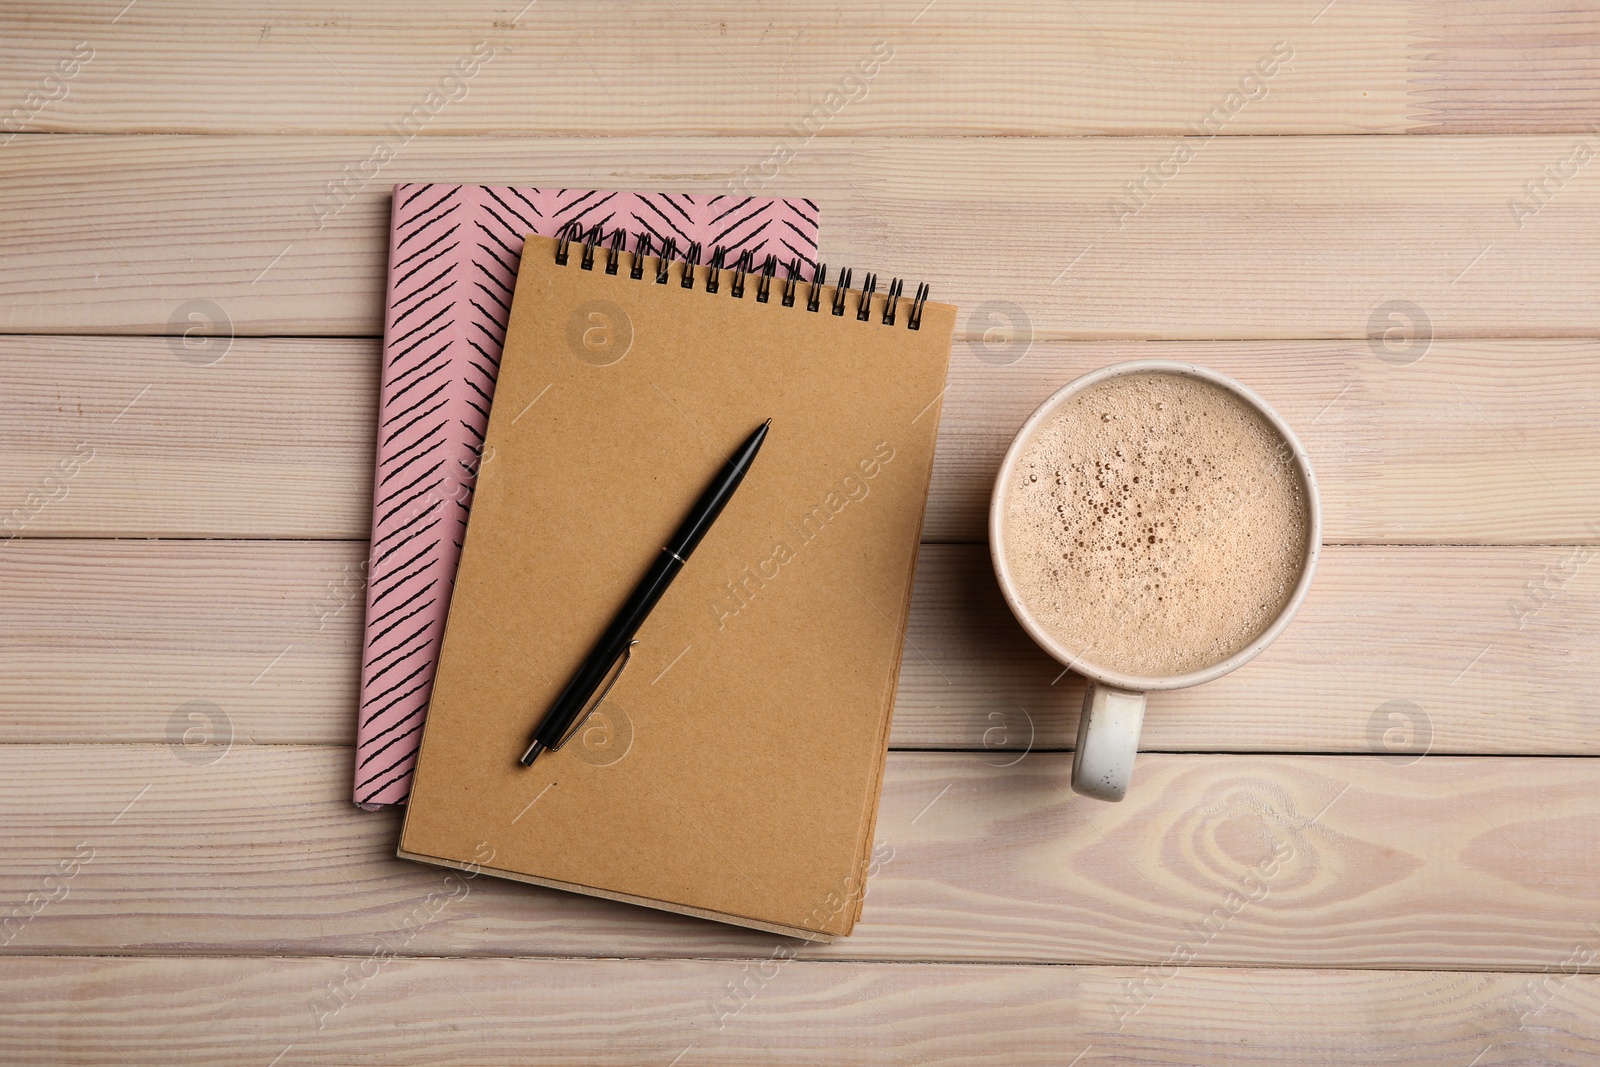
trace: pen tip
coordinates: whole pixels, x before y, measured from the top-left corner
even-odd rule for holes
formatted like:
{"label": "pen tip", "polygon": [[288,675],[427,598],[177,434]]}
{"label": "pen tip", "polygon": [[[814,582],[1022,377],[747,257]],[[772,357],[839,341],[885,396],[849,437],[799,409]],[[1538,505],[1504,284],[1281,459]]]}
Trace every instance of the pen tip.
{"label": "pen tip", "polygon": [[770,427],[772,420],[770,417],[764,422],[764,427]]}

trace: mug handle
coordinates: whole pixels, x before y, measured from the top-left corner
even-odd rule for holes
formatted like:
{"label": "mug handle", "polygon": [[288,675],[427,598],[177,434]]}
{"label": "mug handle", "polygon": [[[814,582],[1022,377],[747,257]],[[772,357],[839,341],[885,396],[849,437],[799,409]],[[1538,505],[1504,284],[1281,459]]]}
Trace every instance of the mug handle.
{"label": "mug handle", "polygon": [[1088,680],[1074,756],[1071,783],[1074,792],[1096,799],[1113,802],[1122,801],[1129,786],[1145,710],[1146,694],[1102,685]]}

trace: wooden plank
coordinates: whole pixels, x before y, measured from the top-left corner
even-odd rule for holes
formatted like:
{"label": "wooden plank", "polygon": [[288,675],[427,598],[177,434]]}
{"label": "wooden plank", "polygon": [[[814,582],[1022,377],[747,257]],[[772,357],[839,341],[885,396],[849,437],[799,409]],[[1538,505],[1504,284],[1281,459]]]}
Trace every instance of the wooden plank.
{"label": "wooden plank", "polygon": [[[1302,613],[1278,643],[1247,667],[1209,685],[1153,697],[1142,740],[1146,750],[1383,753],[1399,759],[1421,753],[1579,754],[1599,752],[1590,699],[1600,687],[1600,574],[1583,553],[1561,548],[1330,548]],[[0,742],[127,742],[349,743],[353,723],[364,545],[351,543],[20,541],[0,544],[0,615],[15,621],[0,638]],[[895,747],[990,750],[993,763],[1007,762],[1024,749],[1070,748],[1074,740],[1083,687],[1029,641],[1003,606],[983,547],[927,545],[919,562],[892,734]],[[640,646],[645,666],[661,653]]]}
{"label": "wooden plank", "polygon": [[[1170,343],[958,342],[954,351],[924,537],[932,541],[982,541],[992,480],[1015,428],[1056,387],[1094,367],[1130,358],[1173,358],[1209,364],[1252,385],[1298,430],[1314,459],[1326,508],[1325,537],[1333,543],[1592,543],[1600,531],[1600,455],[1589,445],[1600,432],[1600,344],[1591,340],[1430,341],[1417,362],[1401,367],[1383,360],[1364,342]],[[0,399],[0,529],[32,536],[299,537],[363,539],[368,535],[376,355],[373,341],[235,338],[212,365],[184,362],[181,338],[0,337],[7,387]],[[59,479],[59,465],[81,456],[70,479]]]}
{"label": "wooden plank", "polygon": [[765,960],[754,962],[405,959],[84,959],[36,957],[0,960],[0,1045],[32,1061],[65,1064],[260,1064],[284,1050],[282,1064],[667,1064],[676,1056],[685,1064],[1049,1064],[1163,1063],[1323,1067],[1328,1063],[1420,1067],[1449,1063],[1507,1063],[1580,1063],[1600,1057],[1600,978],[1555,971],[1537,974],[1186,968],[1154,988],[1135,1015],[1129,991],[1152,976],[1132,968],[849,964]]}
{"label": "wooden plank", "polygon": [[[1036,338],[1361,338],[1407,328],[1396,307],[1436,337],[1585,336],[1595,333],[1594,293],[1600,286],[1600,187],[1586,168],[1555,185],[1544,173],[1572,156],[1572,135],[1502,137],[1167,138],[822,138],[750,192],[805,195],[822,203],[823,249],[828,261],[931,281],[935,297],[963,306],[962,335],[982,337],[996,328],[985,303],[1016,304]],[[731,179],[772,152],[771,138],[416,138],[385,165],[371,164],[372,138],[102,136],[19,138],[0,153],[0,224],[9,252],[0,263],[0,331],[178,333],[198,307],[240,334],[374,335],[378,332],[390,186],[403,180],[474,181],[726,192]]]}
{"label": "wooden plank", "polygon": [[632,6],[547,2],[517,18],[518,4],[481,2],[439,11],[419,3],[388,5],[381,14],[352,4],[282,3],[263,20],[199,6],[147,1],[150,5],[114,29],[60,13],[7,19],[15,72],[0,84],[6,98],[25,96],[30,73],[47,71],[80,37],[93,40],[94,53],[64,97],[28,117],[26,128],[74,132],[385,133],[436,88],[443,94],[412,126],[423,134],[736,132],[802,141],[811,133],[1177,133],[1256,72],[1221,129],[1227,133],[1370,132],[1407,128],[1412,53],[1425,70],[1442,73],[1408,37],[1414,13],[1369,1],[1344,4],[1312,25],[1313,9],[1260,1],[1213,13],[1185,4],[1159,3],[1136,11],[1099,0],[1072,6],[1017,2],[979,7],[951,0],[923,11],[925,0],[904,0],[879,7],[869,19],[842,1],[769,10],[728,2]]}
{"label": "wooden plank", "polygon": [[6,741],[57,740],[73,742],[131,740],[199,744],[236,740],[240,743],[353,743],[360,633],[365,606],[365,543],[156,541],[122,542],[63,540],[0,542],[0,611],[15,622],[0,639],[6,726],[0,734]]}
{"label": "wooden plank", "polygon": [[[1006,768],[979,754],[893,753],[890,758],[877,830],[877,864],[856,934],[834,945],[798,947],[803,958],[929,961],[1073,962],[1161,966],[1178,952],[1197,965],[1539,970],[1561,966],[1575,945],[1595,944],[1595,819],[1600,816],[1600,767],[1594,759],[1431,757],[1403,767],[1371,757],[1143,756],[1128,801],[1112,806],[1067,793],[1068,756],[1034,753]],[[167,747],[126,745],[0,745],[0,898],[32,911],[12,927],[6,952],[37,954],[368,954],[401,930],[407,955],[749,958],[771,955],[778,939],[752,931],[509,883],[459,882],[450,872],[394,859],[396,815],[359,813],[348,801],[349,749],[235,745],[208,765]],[[1593,955],[1568,967],[1600,970]]]}
{"label": "wooden plank", "polygon": [[[531,10],[512,0],[453,4],[447,14],[418,0],[383,5],[283,0],[256,14],[187,1],[142,0],[136,12],[79,12],[41,4],[8,6],[0,25],[0,99],[15,102],[14,129],[67,132],[383,133],[423,105],[411,128],[422,135],[727,132],[788,138],[798,146],[811,133],[1179,134],[1211,108],[1230,107],[1221,135],[1350,132],[1588,130],[1600,85],[1588,59],[1597,35],[1594,13],[1548,0],[1467,0],[1403,4],[1356,0],[1327,5],[1255,0],[1216,7],[1164,0],[1137,5],[1091,0],[1072,3],[897,0],[876,6],[870,18],[841,0],[778,9],[707,0],[644,7],[546,0]],[[64,83],[41,81],[81,44],[91,50]],[[1271,76],[1244,82],[1266,56]]]}
{"label": "wooden plank", "polygon": [[174,338],[0,338],[6,388],[0,398],[0,535],[178,537],[368,537],[370,532],[378,361],[375,341],[238,338],[198,352]]}

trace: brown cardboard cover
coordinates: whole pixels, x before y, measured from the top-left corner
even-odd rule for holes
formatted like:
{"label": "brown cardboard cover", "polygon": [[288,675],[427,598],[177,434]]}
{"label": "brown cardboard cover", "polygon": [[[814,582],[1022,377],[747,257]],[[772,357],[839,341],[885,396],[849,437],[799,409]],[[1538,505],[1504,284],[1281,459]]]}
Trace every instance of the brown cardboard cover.
{"label": "brown cardboard cover", "polygon": [[[703,266],[691,291],[681,288],[682,263],[659,285],[651,257],[640,280],[630,278],[631,255],[608,277],[603,249],[585,272],[576,243],[568,266],[555,264],[555,241],[530,236],[523,256],[476,493],[399,854],[823,941],[849,933],[860,911],[956,309],[929,302],[916,332],[905,326],[912,301],[901,298],[895,327],[880,323],[886,298],[879,290],[866,323],[855,318],[859,291],[848,294],[845,315],[831,315],[834,289],[824,287],[820,312],[805,310],[809,285],[799,284],[795,307],[781,306],[782,278],[760,304],[754,276],[736,299],[725,271],[718,294],[706,293]],[[773,426],[745,481],[639,633],[631,661],[593,719],[562,749],[523,769],[517,762],[536,724],[726,457],[766,417]]]}

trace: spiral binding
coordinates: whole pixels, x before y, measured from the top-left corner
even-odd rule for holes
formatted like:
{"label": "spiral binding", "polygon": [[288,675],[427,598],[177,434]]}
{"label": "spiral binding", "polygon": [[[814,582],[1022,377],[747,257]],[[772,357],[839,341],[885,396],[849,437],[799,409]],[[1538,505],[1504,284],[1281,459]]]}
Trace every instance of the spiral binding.
{"label": "spiral binding", "polygon": [[[727,265],[728,249],[718,244],[711,251],[705,287],[707,294],[719,294],[722,272],[732,270],[728,293],[735,299],[744,298],[747,278],[756,277],[755,301],[768,304],[780,265],[785,272],[780,299],[783,307],[794,307],[801,278],[801,258],[782,264],[770,253],[758,268],[754,263],[752,251],[742,251],[733,267]],[[593,271],[597,249],[606,246],[604,273],[617,275],[628,232],[620,227],[607,236],[599,223],[585,231],[578,223],[568,223],[558,235],[555,256],[557,265],[569,265],[572,241],[581,244],[580,269]],[[644,260],[656,254],[650,233],[637,232],[629,279],[644,280]],[[872,301],[878,289],[878,275],[866,273],[855,302],[856,320],[870,322]],[[895,327],[905,284],[901,278],[893,278],[888,285],[881,324]],[[679,285],[684,289],[693,289],[704,250],[699,242],[692,242],[682,255],[685,266]],[[653,282],[666,285],[678,250],[676,240],[668,236],[661,247]],[[833,316],[844,317],[851,291],[853,271],[847,267],[842,272],[829,310]],[[821,291],[827,280],[827,266],[819,261],[813,271],[805,310],[817,314],[821,309]],[[906,328],[918,331],[931,288],[925,281],[917,286],[906,322]]]}

